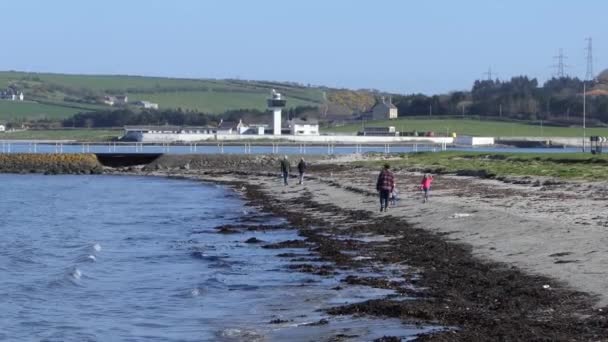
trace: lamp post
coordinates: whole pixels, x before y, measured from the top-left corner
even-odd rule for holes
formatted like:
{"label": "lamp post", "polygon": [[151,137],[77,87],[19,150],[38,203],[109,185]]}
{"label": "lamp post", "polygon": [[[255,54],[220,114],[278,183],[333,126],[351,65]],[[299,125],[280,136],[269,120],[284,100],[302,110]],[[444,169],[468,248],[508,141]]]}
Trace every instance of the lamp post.
{"label": "lamp post", "polygon": [[582,148],[582,152],[585,152],[586,138],[586,83],[587,82],[583,81],[583,135]]}

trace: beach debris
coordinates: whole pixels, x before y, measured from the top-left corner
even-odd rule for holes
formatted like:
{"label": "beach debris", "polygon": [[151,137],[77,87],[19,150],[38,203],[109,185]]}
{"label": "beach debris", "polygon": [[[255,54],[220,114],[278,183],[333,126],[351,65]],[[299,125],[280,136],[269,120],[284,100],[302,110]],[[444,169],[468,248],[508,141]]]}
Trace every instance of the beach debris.
{"label": "beach debris", "polygon": [[472,214],[468,213],[456,213],[449,217],[455,219],[468,217],[473,216]]}

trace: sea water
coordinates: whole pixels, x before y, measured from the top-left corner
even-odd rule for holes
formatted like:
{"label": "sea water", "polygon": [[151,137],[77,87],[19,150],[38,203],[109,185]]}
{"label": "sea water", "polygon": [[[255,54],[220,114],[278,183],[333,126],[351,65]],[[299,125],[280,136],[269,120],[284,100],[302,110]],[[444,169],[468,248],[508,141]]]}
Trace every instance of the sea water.
{"label": "sea water", "polygon": [[[0,341],[276,341],[285,340],[296,341],[321,340],[340,333],[353,335],[352,340],[368,340],[389,334],[407,338],[433,328],[412,328],[394,320],[377,320],[347,317],[327,317],[322,310],[331,306],[387,296],[389,291],[354,286],[341,291],[332,290],[339,282],[339,277],[324,277],[288,271],[288,259],[277,257],[278,253],[308,251],[263,249],[260,244],[245,243],[251,236],[268,243],[299,238],[295,230],[287,229],[226,235],[218,234],[215,227],[255,215],[264,218],[264,224],[286,224],[280,218],[265,216],[247,205],[238,194],[225,187],[189,181],[147,177],[117,176],[78,176],[0,175]],[[313,326],[307,325],[328,318],[329,324]],[[278,319],[280,324],[269,324]]]}

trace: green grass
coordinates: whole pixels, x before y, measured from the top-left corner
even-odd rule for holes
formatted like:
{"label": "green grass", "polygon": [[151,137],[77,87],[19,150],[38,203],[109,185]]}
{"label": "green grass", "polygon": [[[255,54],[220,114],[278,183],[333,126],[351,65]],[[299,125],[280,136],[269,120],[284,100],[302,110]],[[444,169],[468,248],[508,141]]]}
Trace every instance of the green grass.
{"label": "green grass", "polygon": [[83,109],[73,108],[51,104],[44,104],[26,101],[10,101],[0,100],[0,121],[9,121],[17,119],[30,119],[34,120],[39,119],[62,119],[70,116],[76,113],[83,111]]}
{"label": "green grass", "polygon": [[[406,132],[410,132],[415,130],[419,132],[430,131],[443,135],[454,132],[460,135],[487,136],[499,137],[528,136],[540,137],[544,136],[559,137],[573,137],[582,136],[582,128],[578,127],[553,127],[543,126],[541,131],[541,126],[529,124],[497,121],[484,121],[468,119],[419,119],[421,118],[412,119],[404,118],[395,120],[371,121],[365,122],[365,126],[383,127],[390,126],[395,126],[398,131]],[[326,132],[345,133],[350,133],[360,131],[362,126],[361,123],[339,127],[325,129]],[[587,128],[586,132],[587,136],[593,135],[608,136],[608,128]]]}
{"label": "green grass", "polygon": [[106,141],[121,136],[124,132],[121,130],[99,130],[93,129],[89,130],[85,129],[75,129],[71,130],[32,130],[12,132],[0,132],[0,140],[8,140],[12,139],[17,140],[66,140],[93,141]]}
{"label": "green grass", "polygon": [[101,91],[109,89],[118,90],[125,90],[131,88],[153,89],[157,87],[196,87],[213,86],[217,82],[213,80],[203,80],[136,76],[108,75],[78,75],[64,74],[42,73],[10,72],[0,72],[0,87],[6,87],[11,80],[18,80],[25,77],[37,77],[40,81],[76,88],[85,88],[93,90]]}
{"label": "green grass", "polygon": [[[178,108],[195,110],[207,113],[220,113],[232,109],[254,109],[265,110],[267,94],[263,93],[214,92],[211,91],[205,92],[192,91],[194,92],[183,92],[147,94],[134,94],[130,95],[130,101],[143,100],[154,102],[159,104],[160,108]],[[288,107],[294,107],[304,105],[316,105],[314,103],[297,99],[288,99]]]}
{"label": "green grass", "polygon": [[[304,106],[316,106],[323,102],[323,91],[319,88],[310,88],[281,83],[256,81],[197,79],[188,79],[136,76],[106,75],[79,75],[40,73],[10,72],[0,72],[0,89],[6,87],[9,83],[26,78],[35,83],[41,82],[68,87],[75,90],[82,89],[92,90],[100,96],[107,92],[128,94],[130,102],[138,100],[146,100],[159,103],[160,107],[166,109],[182,108],[210,113],[220,113],[232,109],[266,109],[266,99],[269,95],[270,89],[275,88],[286,96],[289,107]],[[63,92],[47,93],[48,100],[71,106],[76,104],[63,102]],[[20,114],[26,116],[39,114],[27,111]],[[94,110],[104,109],[98,106],[90,108]],[[25,95],[29,96],[26,88]]]}
{"label": "green grass", "polygon": [[[568,153],[558,154],[549,154],[536,153],[532,154],[516,153],[452,152],[404,154],[401,159],[390,162],[393,167],[421,170],[425,170],[436,173],[453,173],[465,175],[477,175],[489,177],[518,176],[532,176],[551,177],[567,179],[598,180],[608,180],[608,155],[599,155]],[[369,166],[379,167],[384,161],[361,162]]]}

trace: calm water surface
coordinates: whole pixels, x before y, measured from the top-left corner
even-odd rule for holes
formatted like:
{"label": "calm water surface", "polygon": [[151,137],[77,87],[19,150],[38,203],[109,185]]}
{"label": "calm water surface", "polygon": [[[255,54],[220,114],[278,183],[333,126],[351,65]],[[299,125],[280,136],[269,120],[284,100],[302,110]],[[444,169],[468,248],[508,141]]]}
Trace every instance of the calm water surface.
{"label": "calm water surface", "polygon": [[[236,221],[248,215],[260,215],[233,192],[222,187],[186,181],[156,178],[109,176],[0,175],[2,190],[0,197],[0,308],[0,341],[186,341],[319,340],[336,333],[359,335],[353,340],[367,340],[390,334],[406,337],[429,329],[413,329],[395,321],[346,318],[331,318],[331,324],[315,327],[305,326],[326,316],[318,310],[329,306],[385,296],[390,292],[362,287],[349,287],[342,291],[330,290],[338,284],[338,279],[287,271],[288,261],[275,254],[299,250],[270,250],[243,241],[254,236],[268,243],[298,238],[294,230],[223,235],[215,233],[215,226]],[[266,217],[264,223],[283,223],[280,218]],[[268,324],[273,319],[286,320],[281,324]]]}

